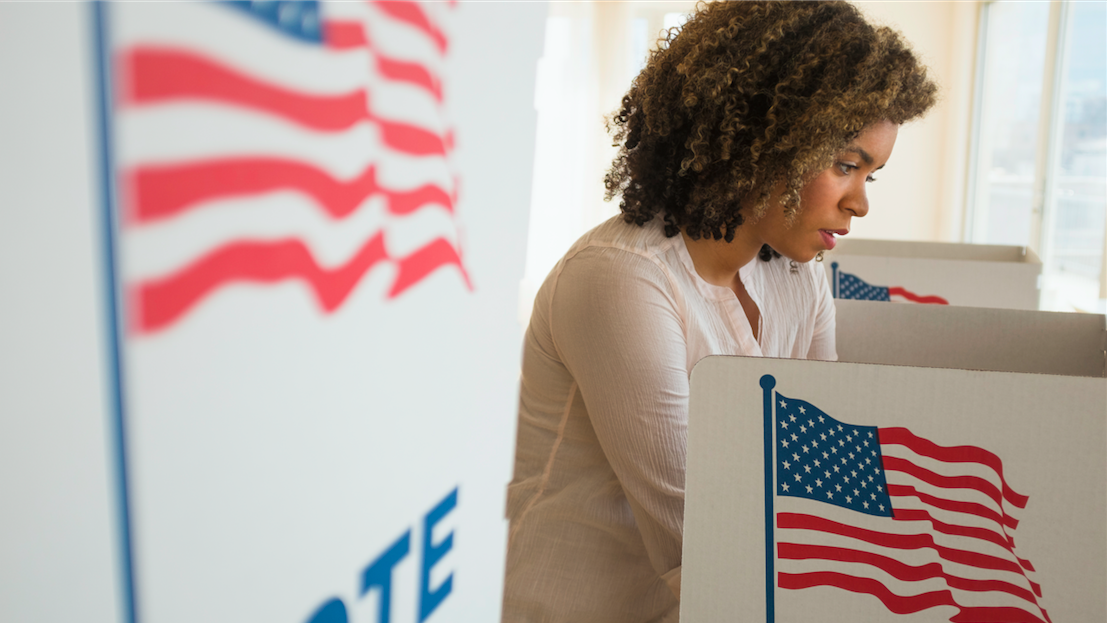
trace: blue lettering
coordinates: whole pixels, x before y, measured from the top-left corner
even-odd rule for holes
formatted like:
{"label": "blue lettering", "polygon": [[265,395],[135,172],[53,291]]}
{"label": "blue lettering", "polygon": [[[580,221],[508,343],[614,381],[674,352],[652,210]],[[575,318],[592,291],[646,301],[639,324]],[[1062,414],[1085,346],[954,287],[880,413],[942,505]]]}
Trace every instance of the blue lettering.
{"label": "blue lettering", "polygon": [[390,614],[392,571],[395,565],[409,553],[410,547],[410,530],[408,530],[382,554],[366,568],[362,576],[361,596],[365,595],[373,586],[380,587],[380,601],[378,623],[390,623]]}
{"label": "blue lettering", "polygon": [[307,623],[347,623],[348,620],[346,607],[340,599],[333,598],[324,604],[309,618]]}
{"label": "blue lettering", "polygon": [[453,534],[452,530],[439,544],[432,544],[432,534],[434,526],[446,515],[456,507],[458,490],[457,487],[425,516],[423,536],[423,550],[421,576],[421,586],[419,607],[420,613],[419,622],[423,623],[437,608],[450,593],[452,589],[452,571],[437,589],[430,590],[430,571],[452,548]]}

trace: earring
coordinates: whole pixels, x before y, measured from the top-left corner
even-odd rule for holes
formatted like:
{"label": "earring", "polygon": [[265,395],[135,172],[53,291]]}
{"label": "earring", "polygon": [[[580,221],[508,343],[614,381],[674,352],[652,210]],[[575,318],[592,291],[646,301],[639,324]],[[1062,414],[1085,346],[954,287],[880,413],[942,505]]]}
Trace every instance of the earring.
{"label": "earring", "polygon": [[789,263],[790,269],[790,273],[793,274],[798,274],[798,271],[799,272],[797,263],[793,260],[790,260]]}
{"label": "earring", "polygon": [[823,261],[824,255],[824,251],[819,251],[816,256],[816,261],[821,262]]}

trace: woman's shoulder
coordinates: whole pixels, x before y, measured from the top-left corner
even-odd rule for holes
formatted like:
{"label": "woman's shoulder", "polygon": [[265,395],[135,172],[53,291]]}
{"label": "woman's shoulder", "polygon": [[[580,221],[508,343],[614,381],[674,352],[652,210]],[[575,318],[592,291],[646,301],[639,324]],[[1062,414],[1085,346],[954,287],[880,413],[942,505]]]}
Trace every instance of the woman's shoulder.
{"label": "woman's shoulder", "polygon": [[625,222],[621,216],[615,216],[589,231],[576,242],[552,270],[539,292],[539,298],[552,297],[555,292],[574,292],[578,296],[594,300],[622,297],[639,290],[659,292],[668,297],[674,297],[674,290],[679,289],[674,276],[674,240],[665,236],[663,225],[656,220],[641,226]]}
{"label": "woman's shoulder", "polygon": [[616,215],[605,221],[583,235],[569,250],[562,261],[581,260],[608,262],[628,254],[656,261],[674,248],[674,239],[665,235],[663,222],[657,217],[641,226],[626,222],[621,215]]}

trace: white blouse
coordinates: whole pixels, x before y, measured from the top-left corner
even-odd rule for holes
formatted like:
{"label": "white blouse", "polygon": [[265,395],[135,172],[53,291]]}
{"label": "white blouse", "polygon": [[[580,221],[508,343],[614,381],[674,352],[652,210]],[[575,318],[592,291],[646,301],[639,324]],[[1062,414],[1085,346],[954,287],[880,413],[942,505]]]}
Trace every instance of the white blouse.
{"label": "white blouse", "polygon": [[553,269],[537,295],[524,346],[515,470],[508,492],[509,537],[503,620],[507,623],[528,622],[621,623],[677,620],[682,546],[689,378],[693,365],[706,355],[721,354],[835,360],[834,306],[823,269],[815,263],[800,264],[794,274],[787,259],[754,260],[740,269],[740,279],[761,312],[760,343],[732,289],[706,283],[696,272],[681,235],[666,238],[660,217],[639,228],[615,216],[582,237]]}

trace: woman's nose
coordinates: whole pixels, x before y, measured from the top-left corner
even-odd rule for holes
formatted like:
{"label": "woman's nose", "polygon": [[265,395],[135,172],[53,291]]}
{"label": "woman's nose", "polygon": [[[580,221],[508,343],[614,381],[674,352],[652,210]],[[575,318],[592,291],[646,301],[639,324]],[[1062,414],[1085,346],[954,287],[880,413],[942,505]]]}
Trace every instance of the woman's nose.
{"label": "woman's nose", "polygon": [[863,184],[860,188],[852,189],[846,193],[841,202],[840,207],[855,216],[860,218],[865,216],[869,210],[866,188]]}

